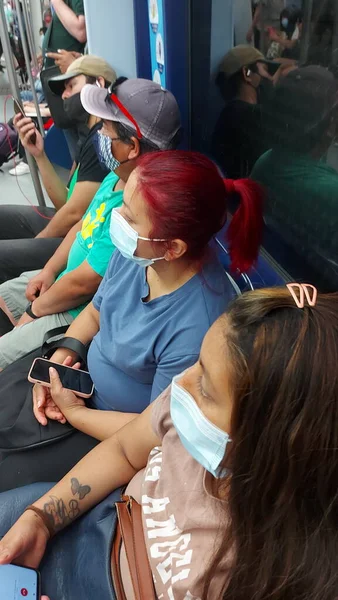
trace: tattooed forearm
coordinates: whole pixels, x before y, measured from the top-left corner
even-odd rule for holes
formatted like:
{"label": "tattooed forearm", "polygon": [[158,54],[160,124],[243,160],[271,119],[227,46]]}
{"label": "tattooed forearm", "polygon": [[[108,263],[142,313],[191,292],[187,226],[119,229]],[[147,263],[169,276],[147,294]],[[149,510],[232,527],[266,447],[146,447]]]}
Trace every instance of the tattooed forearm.
{"label": "tattooed forearm", "polygon": [[62,529],[68,525],[80,515],[79,501],[75,500],[70,500],[67,507],[64,501],[54,496],[50,496],[50,501],[45,504],[43,510],[50,523],[51,527],[57,532]]}
{"label": "tattooed forearm", "polygon": [[[44,504],[43,510],[51,525],[55,532],[59,531],[68,525],[80,515],[80,502],[75,499],[71,499],[68,503],[68,505],[61,499],[54,496],[50,496],[50,501]],[[81,501],[91,492],[91,487],[87,485],[81,485],[77,478],[71,478],[71,489],[73,496],[78,496]]]}

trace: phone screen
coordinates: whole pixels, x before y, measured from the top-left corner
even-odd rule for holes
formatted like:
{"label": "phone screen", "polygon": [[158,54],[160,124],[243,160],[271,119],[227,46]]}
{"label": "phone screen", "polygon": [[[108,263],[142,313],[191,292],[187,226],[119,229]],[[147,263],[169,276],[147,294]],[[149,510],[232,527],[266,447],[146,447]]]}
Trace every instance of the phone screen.
{"label": "phone screen", "polygon": [[0,566],[0,596],[1,600],[37,600],[40,598],[39,591],[39,575],[37,571],[30,569],[13,565]]}
{"label": "phone screen", "polygon": [[24,117],[26,116],[22,105],[17,99],[13,97],[14,107],[15,114],[22,114],[23,118]]}
{"label": "phone screen", "polygon": [[[21,117],[26,117],[26,115],[21,102],[12,96],[14,104],[14,111],[16,115],[20,114],[23,116]],[[36,143],[37,138],[35,132],[33,132],[30,137],[30,140],[33,145],[37,144]]]}
{"label": "phone screen", "polygon": [[74,369],[42,359],[36,359],[30,374],[30,377],[43,383],[50,383],[49,370],[50,367],[54,367],[57,371],[60,377],[63,387],[73,390],[75,393],[77,392],[88,395],[92,394],[93,388],[93,383],[88,372]]}

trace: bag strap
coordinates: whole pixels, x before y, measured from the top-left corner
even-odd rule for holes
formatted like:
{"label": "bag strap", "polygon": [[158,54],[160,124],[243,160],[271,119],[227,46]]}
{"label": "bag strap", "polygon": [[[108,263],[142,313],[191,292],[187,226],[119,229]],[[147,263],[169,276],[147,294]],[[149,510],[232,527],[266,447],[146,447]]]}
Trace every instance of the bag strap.
{"label": "bag strap", "polygon": [[[123,541],[125,549],[130,573],[134,592],[136,600],[156,600],[155,590],[144,537],[144,533],[142,521],[142,508],[134,499],[128,496],[124,496],[121,502],[116,502],[116,507],[118,519],[118,532],[115,539],[114,546],[114,550],[116,550],[115,543],[118,543],[119,534]],[[120,583],[123,591],[123,585],[121,580]],[[119,562],[119,554],[117,559]]]}
{"label": "bag strap", "polygon": [[123,587],[121,571],[120,566],[120,553],[122,545],[122,540],[121,529],[117,523],[116,533],[114,538],[112,550],[111,561],[111,569],[112,573],[113,585],[116,597],[117,600],[126,600],[126,598]]}
{"label": "bag strap", "polygon": [[42,353],[43,357],[49,359],[56,350],[60,348],[65,348],[70,350],[76,353],[82,361],[83,365],[87,366],[87,354],[88,350],[86,346],[79,340],[71,337],[64,337],[58,340],[54,340],[52,339],[63,334],[68,330],[69,326],[62,326],[49,331],[45,335],[43,340],[42,349]]}
{"label": "bag strap", "polygon": [[131,519],[127,504],[124,500],[120,502],[116,503],[117,514],[118,518],[118,526],[120,530],[121,537],[123,541],[126,553],[127,560],[132,582],[135,598],[137,600],[141,600],[139,593],[139,589],[135,557],[133,547]]}
{"label": "bag strap", "polygon": [[140,595],[140,600],[156,600],[156,596],[154,587],[154,583],[145,542],[142,515],[142,506],[131,497],[130,504],[134,548]]}

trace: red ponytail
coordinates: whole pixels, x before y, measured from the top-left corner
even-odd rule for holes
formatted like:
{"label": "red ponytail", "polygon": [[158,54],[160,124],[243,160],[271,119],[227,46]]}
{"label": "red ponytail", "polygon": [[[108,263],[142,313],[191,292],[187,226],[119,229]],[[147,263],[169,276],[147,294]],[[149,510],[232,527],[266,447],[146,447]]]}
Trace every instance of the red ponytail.
{"label": "red ponytail", "polygon": [[250,179],[241,179],[237,180],[225,179],[224,182],[227,194],[238,194],[241,203],[233,216],[227,232],[232,271],[238,270],[241,272],[247,272],[257,260],[260,246],[262,241],[263,227],[263,203],[264,193],[262,187],[257,183]]}
{"label": "red ponytail", "polygon": [[233,217],[228,230],[229,246],[233,269],[245,272],[250,268],[257,258],[262,236],[262,204],[263,192],[259,185],[249,179],[237,180],[224,180],[215,164],[201,153],[178,150],[174,151],[144,153],[138,162],[137,175],[138,190],[145,200],[147,212],[153,227],[148,237],[155,238],[183,240],[187,245],[187,258],[200,261],[204,257],[210,241],[225,225],[227,218],[228,201],[236,192],[241,200],[241,206]]}

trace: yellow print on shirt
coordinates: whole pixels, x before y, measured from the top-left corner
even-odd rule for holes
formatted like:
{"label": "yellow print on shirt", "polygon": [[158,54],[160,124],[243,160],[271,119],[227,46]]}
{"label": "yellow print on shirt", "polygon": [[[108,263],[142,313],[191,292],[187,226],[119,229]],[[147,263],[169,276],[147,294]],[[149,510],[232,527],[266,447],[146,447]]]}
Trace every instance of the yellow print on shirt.
{"label": "yellow print on shirt", "polygon": [[92,248],[93,244],[92,238],[94,230],[98,228],[101,224],[105,222],[104,211],[105,213],[106,203],[102,203],[98,209],[96,209],[96,216],[92,220],[92,214],[89,212],[83,222],[81,233],[82,238],[85,240],[91,239],[91,241],[88,245],[88,249]]}

